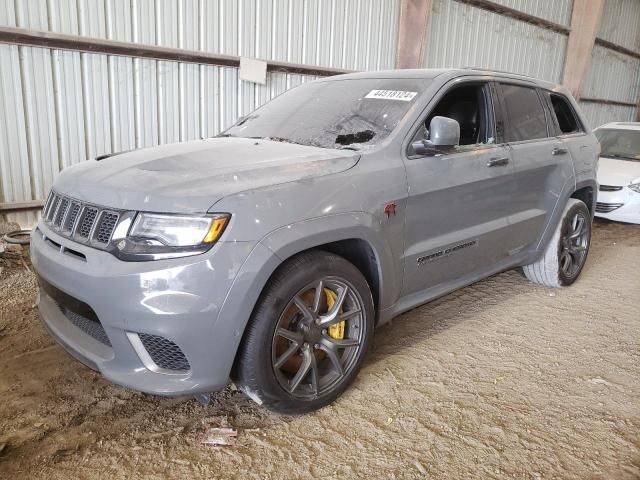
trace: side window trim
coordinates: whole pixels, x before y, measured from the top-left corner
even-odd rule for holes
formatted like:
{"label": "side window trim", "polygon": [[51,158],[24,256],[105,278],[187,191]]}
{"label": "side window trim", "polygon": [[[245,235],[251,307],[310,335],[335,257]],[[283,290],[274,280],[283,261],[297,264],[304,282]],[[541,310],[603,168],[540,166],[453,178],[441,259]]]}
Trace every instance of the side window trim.
{"label": "side window trim", "polygon": [[496,145],[505,145],[505,122],[504,124],[505,113],[501,96],[497,90],[497,82],[493,81],[488,82],[488,86],[491,98],[495,139]]}
{"label": "side window trim", "polygon": [[558,137],[561,132],[558,124],[556,116],[551,103],[550,97],[544,89],[536,88],[537,92],[543,107],[544,112],[547,125],[547,138]]}
{"label": "side window trim", "polygon": [[461,80],[457,77],[441,88],[437,95],[437,101],[430,106],[424,109],[419,116],[419,120],[412,127],[405,139],[409,139],[404,150],[405,158],[411,159],[426,158],[422,155],[416,155],[411,152],[411,147],[412,141],[419,130],[427,118],[445,96],[454,89],[464,85],[477,84],[483,84],[482,90],[485,96],[485,102],[487,110],[486,114],[492,118],[487,118],[488,128],[492,128],[492,132],[488,130],[487,135],[492,133],[496,142],[485,146],[467,150],[462,152],[453,152],[446,155],[455,155],[498,146],[496,134],[496,107],[489,86],[494,81],[490,80],[468,79]]}

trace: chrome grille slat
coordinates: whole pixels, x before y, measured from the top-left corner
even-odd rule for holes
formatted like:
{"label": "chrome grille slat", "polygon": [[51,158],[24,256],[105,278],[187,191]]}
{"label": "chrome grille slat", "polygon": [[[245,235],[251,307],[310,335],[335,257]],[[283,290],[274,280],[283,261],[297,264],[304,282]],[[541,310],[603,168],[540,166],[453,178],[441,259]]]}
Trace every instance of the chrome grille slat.
{"label": "chrome grille slat", "polygon": [[75,224],[81,209],[81,204],[78,202],[72,202],[72,203],[69,209],[69,212],[65,220],[63,225],[62,230],[66,232],[73,232]]}
{"label": "chrome grille slat", "polygon": [[56,227],[61,227],[63,220],[67,213],[70,203],[69,199],[63,197],[59,203],[55,217],[53,223]]}
{"label": "chrome grille slat", "polygon": [[102,211],[101,213],[95,229],[94,239],[98,242],[104,244],[108,244],[111,239],[112,234],[115,229],[119,215],[116,213],[108,211]]}
{"label": "chrome grille slat", "polygon": [[56,194],[54,194],[49,211],[48,211],[46,219],[47,221],[51,221],[57,210],[58,205],[61,197]]}
{"label": "chrome grille slat", "polygon": [[95,205],[87,204],[64,195],[52,191],[49,195],[43,211],[43,222],[54,229],[59,235],[69,238],[77,242],[89,245],[99,249],[108,249],[114,232],[122,216],[122,212],[112,210]]}
{"label": "chrome grille slat", "polygon": [[52,202],[55,195],[53,191],[51,191],[48,197],[44,207],[42,217],[46,219],[48,215],[51,208]]}
{"label": "chrome grille slat", "polygon": [[86,206],[83,210],[79,224],[76,233],[77,236],[81,238],[90,238],[98,212],[98,208]]}

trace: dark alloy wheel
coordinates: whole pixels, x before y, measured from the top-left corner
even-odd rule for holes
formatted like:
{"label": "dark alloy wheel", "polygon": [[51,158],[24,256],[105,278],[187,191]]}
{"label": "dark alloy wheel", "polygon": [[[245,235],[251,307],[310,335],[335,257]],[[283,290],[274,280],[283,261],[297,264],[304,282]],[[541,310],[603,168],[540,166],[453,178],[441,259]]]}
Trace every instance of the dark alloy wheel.
{"label": "dark alloy wheel", "polygon": [[561,274],[567,280],[575,278],[582,268],[586,259],[590,238],[590,220],[589,213],[582,210],[577,210],[565,219],[561,236],[559,260],[560,264]]}
{"label": "dark alloy wheel", "polygon": [[297,255],[280,266],[268,283],[255,308],[244,335],[232,377],[242,391],[258,403],[274,411],[290,414],[305,413],[329,404],[342,393],[356,376],[371,342],[373,332],[374,314],[373,300],[367,281],[357,268],[342,257],[326,252],[313,250]]}
{"label": "dark alloy wheel", "polygon": [[313,399],[323,396],[343,380],[346,374],[352,370],[363,346],[363,335],[366,330],[363,326],[364,306],[359,294],[345,279],[337,277],[323,277],[312,285],[305,286],[289,301],[278,321],[272,342],[272,366],[280,386],[296,398]]}
{"label": "dark alloy wheel", "polygon": [[591,237],[592,215],[586,204],[577,198],[570,198],[564,207],[561,218],[542,255],[533,263],[523,266],[523,272],[528,279],[536,283],[551,287],[560,287],[572,285],[579,276],[585,264],[589,249]]}

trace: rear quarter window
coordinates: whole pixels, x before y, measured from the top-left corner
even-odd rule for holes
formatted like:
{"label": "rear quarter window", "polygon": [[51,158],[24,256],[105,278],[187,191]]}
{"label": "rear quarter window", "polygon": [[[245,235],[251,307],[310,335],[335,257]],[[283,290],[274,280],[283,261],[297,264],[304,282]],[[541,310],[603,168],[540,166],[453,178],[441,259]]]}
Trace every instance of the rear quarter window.
{"label": "rear quarter window", "polygon": [[500,87],[504,103],[505,115],[505,138],[506,142],[513,142],[540,139],[548,137],[547,125],[544,108],[536,89],[517,85],[505,84],[501,84]]}
{"label": "rear quarter window", "polygon": [[556,120],[561,133],[566,134],[578,133],[582,131],[582,129],[576,118],[575,112],[565,97],[558,94],[546,93],[549,97]]}

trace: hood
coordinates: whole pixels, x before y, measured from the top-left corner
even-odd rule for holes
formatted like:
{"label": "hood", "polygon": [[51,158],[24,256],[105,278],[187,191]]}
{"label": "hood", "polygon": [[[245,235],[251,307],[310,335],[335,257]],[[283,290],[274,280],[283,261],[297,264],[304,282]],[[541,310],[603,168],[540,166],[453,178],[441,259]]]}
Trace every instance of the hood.
{"label": "hood", "polygon": [[632,161],[600,157],[598,171],[598,183],[603,185],[620,186],[626,186],[630,184],[640,182],[640,161]]}
{"label": "hood", "polygon": [[229,137],[194,141],[125,152],[101,159],[83,162],[62,172],[54,184],[55,190],[83,201],[118,209],[168,212],[175,213],[204,213],[216,202],[227,195],[271,185],[313,178],[347,170],[357,163],[359,156],[355,151],[327,149],[273,141]]}

